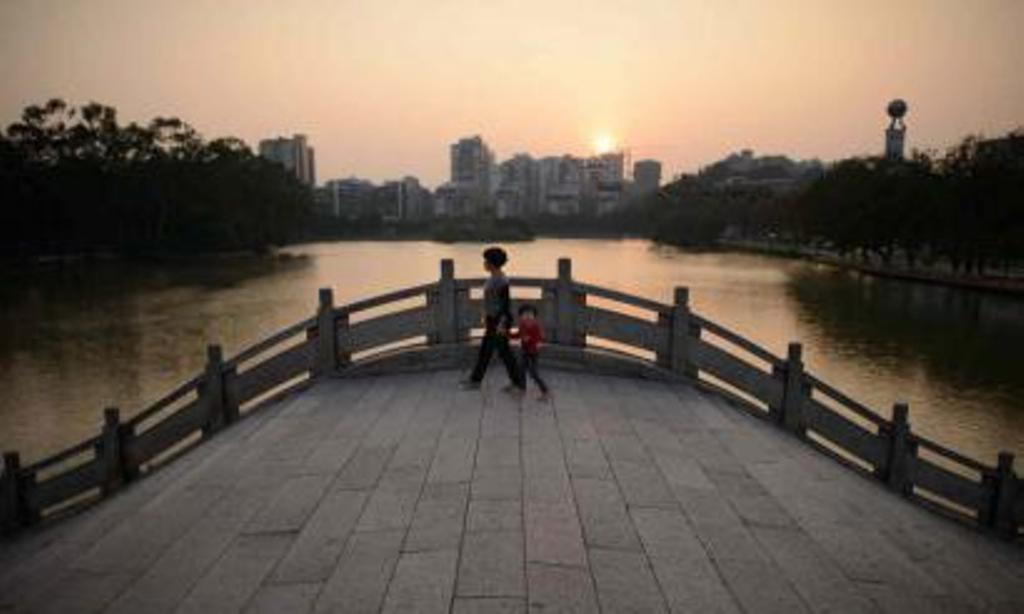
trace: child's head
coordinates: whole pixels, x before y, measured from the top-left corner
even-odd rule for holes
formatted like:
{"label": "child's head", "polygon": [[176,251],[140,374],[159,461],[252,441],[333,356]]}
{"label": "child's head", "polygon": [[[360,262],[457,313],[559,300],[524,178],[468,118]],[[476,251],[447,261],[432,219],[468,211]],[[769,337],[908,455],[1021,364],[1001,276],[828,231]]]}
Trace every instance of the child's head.
{"label": "child's head", "polygon": [[483,255],[485,270],[492,273],[500,271],[506,263],[508,259],[507,253],[501,247],[491,247],[484,250]]}
{"label": "child's head", "polygon": [[531,305],[522,305],[518,310],[518,315],[520,320],[531,321],[537,317],[537,312],[536,308]]}

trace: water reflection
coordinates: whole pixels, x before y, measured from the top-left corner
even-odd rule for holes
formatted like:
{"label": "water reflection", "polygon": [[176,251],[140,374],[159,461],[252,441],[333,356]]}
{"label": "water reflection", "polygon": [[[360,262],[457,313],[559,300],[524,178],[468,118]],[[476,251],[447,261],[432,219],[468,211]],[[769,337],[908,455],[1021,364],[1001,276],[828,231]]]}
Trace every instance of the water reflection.
{"label": "water reflection", "polygon": [[940,380],[951,386],[983,386],[998,394],[1019,398],[1024,394],[1024,372],[1019,358],[1024,342],[1024,305],[1020,300],[998,295],[969,292],[945,287],[883,279],[828,269],[824,271],[801,271],[792,276],[788,289],[803,321],[836,348],[860,359],[882,361],[897,367],[902,364],[924,369],[928,377]]}
{"label": "water reflection", "polygon": [[882,409],[896,399],[911,401],[913,421],[926,433],[944,441],[955,440],[975,454],[990,460],[995,449],[1024,450],[1024,364],[1018,359],[1024,343],[1024,300],[1014,297],[867,276],[826,267],[807,267],[792,273],[787,288],[803,330],[830,354],[824,368],[835,379],[841,380]]}
{"label": "water reflection", "polygon": [[311,264],[307,258],[290,258],[285,260],[248,258],[167,265],[114,262],[83,263],[57,268],[6,272],[0,295],[0,385],[4,391],[0,403],[0,444],[6,449],[19,449],[30,458],[76,441],[96,431],[103,405],[118,403],[128,412],[139,410],[143,402],[154,399],[202,368],[204,346],[213,339],[237,345],[239,339],[267,328],[263,320],[280,311],[239,308],[236,301],[227,300],[239,287],[275,285],[275,279],[292,276]]}

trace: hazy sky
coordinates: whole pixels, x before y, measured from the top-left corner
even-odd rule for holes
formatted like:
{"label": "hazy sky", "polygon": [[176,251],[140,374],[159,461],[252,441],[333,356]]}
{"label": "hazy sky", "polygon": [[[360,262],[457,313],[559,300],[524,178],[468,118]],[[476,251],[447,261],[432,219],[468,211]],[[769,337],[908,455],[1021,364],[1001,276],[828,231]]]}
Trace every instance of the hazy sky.
{"label": "hazy sky", "polygon": [[124,120],[147,120],[156,115],[179,115],[208,137],[235,135],[254,145],[260,137],[303,131],[317,149],[318,180],[355,175],[378,180],[413,173],[432,186],[448,178],[447,145],[461,135],[482,134],[502,159],[520,150],[540,155],[589,152],[602,134],[631,149],[634,158],[655,157],[665,161],[666,175],[693,169],[737,149],[829,159],[881,150],[887,100],[899,95],[909,100],[908,146],[942,148],[968,133],[998,134],[1024,124],[1024,0],[600,0],[576,1],[366,0],[0,0],[0,122],[7,126],[26,104],[58,96],[76,104],[94,100],[118,107]]}

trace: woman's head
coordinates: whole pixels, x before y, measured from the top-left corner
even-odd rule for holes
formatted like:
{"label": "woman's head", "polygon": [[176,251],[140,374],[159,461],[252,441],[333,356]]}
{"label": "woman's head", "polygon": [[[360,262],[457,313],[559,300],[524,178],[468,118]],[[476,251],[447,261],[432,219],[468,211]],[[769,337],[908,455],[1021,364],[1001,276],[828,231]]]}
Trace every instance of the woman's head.
{"label": "woman's head", "polygon": [[507,263],[508,259],[507,253],[501,247],[490,247],[483,251],[484,268],[490,272],[500,271],[503,266]]}

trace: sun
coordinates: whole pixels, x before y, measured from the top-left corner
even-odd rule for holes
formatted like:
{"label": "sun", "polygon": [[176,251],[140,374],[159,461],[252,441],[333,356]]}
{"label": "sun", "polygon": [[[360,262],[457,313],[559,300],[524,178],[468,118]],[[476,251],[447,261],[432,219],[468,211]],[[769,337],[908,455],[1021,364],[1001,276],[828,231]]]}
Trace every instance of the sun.
{"label": "sun", "polygon": [[593,145],[595,152],[599,154],[603,154],[608,153],[614,150],[616,145],[614,138],[607,134],[600,134],[594,138]]}

